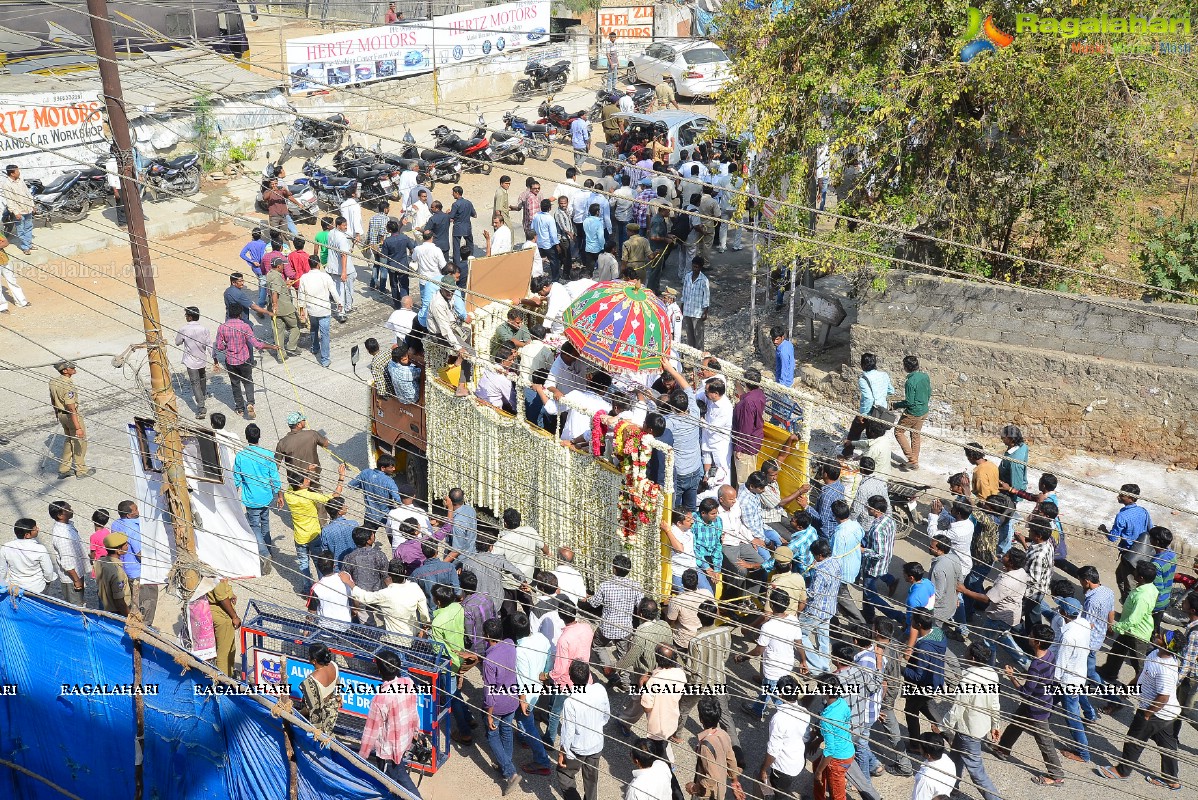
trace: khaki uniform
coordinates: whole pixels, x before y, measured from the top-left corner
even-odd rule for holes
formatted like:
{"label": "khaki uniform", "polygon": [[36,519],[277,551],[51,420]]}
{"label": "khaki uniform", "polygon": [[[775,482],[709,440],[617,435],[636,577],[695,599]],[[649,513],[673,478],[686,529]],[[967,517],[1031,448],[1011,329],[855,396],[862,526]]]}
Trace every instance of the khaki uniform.
{"label": "khaki uniform", "polygon": [[655,110],[664,110],[675,102],[675,93],[672,85],[664,80],[654,88],[654,94]]}
{"label": "khaki uniform", "polygon": [[601,127],[604,133],[605,139],[608,144],[615,144],[621,135],[620,120],[613,118],[619,113],[619,109],[617,105],[613,103],[607,103],[602,106],[600,115],[601,121]]}
{"label": "khaki uniform", "polygon": [[59,423],[62,425],[65,437],[59,470],[60,476],[69,474],[73,471],[80,475],[86,472],[85,456],[87,447],[84,431],[76,429],[72,411],[81,416],[76,388],[71,377],[61,374],[49,382],[50,399]]}
{"label": "khaki uniform", "polygon": [[[300,332],[297,310],[293,300],[291,288],[287,285],[286,280],[282,272],[272,269],[266,276],[265,281],[268,291],[278,294],[278,304],[277,313],[272,326],[275,334],[275,344],[283,346],[288,353],[295,352],[298,347]],[[279,325],[285,329],[285,341],[279,341]]]}
{"label": "khaki uniform", "polygon": [[625,267],[631,268],[640,272],[652,257],[651,248],[648,240],[638,233],[632,236],[624,243],[622,257]]}
{"label": "khaki uniform", "polygon": [[130,588],[130,582],[118,556],[105,556],[96,562],[95,575],[102,610],[114,613],[120,613],[115,606],[114,599],[123,598],[127,609],[132,607]]}
{"label": "khaki uniform", "polygon": [[210,604],[216,642],[216,667],[228,676],[233,677],[236,647],[237,630],[227,612],[219,604],[225,600],[236,600],[230,583],[226,580],[222,580],[206,596]]}

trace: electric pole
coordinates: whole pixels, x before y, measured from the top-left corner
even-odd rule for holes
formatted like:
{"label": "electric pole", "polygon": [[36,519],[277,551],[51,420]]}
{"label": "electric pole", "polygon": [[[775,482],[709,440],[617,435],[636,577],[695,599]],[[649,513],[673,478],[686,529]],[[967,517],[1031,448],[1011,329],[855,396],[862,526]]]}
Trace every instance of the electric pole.
{"label": "electric pole", "polygon": [[105,104],[114,141],[120,178],[120,198],[126,209],[128,233],[145,334],[151,377],[151,398],[157,426],[157,454],[163,466],[164,486],[178,551],[194,556],[196,552],[192,510],[182,458],[182,445],[177,407],[162,329],[141,198],[134,172],[133,149],[106,0],[86,0],[88,9]]}

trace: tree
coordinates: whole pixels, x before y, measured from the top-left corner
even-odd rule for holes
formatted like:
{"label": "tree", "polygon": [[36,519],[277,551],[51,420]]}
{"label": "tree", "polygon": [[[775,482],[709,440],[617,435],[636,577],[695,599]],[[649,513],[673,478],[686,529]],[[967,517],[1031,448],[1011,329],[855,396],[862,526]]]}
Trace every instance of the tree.
{"label": "tree", "polygon": [[[726,4],[719,26],[734,57],[735,79],[719,100],[720,115],[731,128],[749,131],[755,142],[769,142],[755,171],[759,190],[808,206],[816,146],[827,142],[840,213],[1018,256],[1085,265],[1106,238],[1119,231],[1118,204],[1134,186],[1143,191],[1160,184],[1170,170],[1173,141],[1189,134],[1196,80],[1186,61],[1152,52],[1127,52],[1162,36],[1109,34],[1067,39],[1052,34],[1018,33],[1010,45],[961,62],[968,16],[966,2],[862,0],[812,0],[782,14]],[[1060,277],[1015,260],[931,243],[867,225],[843,226],[825,237],[870,253],[898,255],[932,265],[1055,287]],[[1137,13],[1134,3],[1115,1],[1088,13],[1093,4],[1083,0],[1063,12],[1075,17],[1104,13],[1110,17]],[[776,220],[781,229],[807,232],[807,213],[790,211]],[[773,255],[784,258],[836,251],[790,242]],[[990,5],[998,29],[1015,31],[1014,11]],[[1102,46],[1103,50],[1074,50],[1078,44]]]}

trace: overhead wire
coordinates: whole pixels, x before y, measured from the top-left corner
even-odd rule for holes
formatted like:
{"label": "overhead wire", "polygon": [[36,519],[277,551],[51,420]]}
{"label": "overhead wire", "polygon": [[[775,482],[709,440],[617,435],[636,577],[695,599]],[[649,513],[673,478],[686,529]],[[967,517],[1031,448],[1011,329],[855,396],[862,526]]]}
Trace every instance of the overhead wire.
{"label": "overhead wire", "polygon": [[[1166,289],[1043,261],[1005,253],[974,245],[956,242],[864,219],[849,217],[801,205],[788,203],[730,187],[722,187],[708,181],[687,181],[700,186],[707,186],[741,195],[755,202],[766,202],[774,204],[784,204],[805,212],[823,214],[838,219],[880,228],[912,238],[923,239],[1013,261],[1049,267],[1055,270],[1084,276],[1100,281],[1117,283],[1145,290],[1173,295],[1188,299],[1198,298],[1198,294]],[[741,229],[762,231],[775,236],[865,256],[871,259],[879,259],[972,281],[998,286],[1007,286],[1005,282],[957,270],[950,269],[847,246],[836,242],[806,237],[794,232],[778,232],[743,223],[736,223]],[[426,116],[474,128],[474,123],[449,117],[426,108],[420,111]],[[1027,290],[1092,302],[1097,302],[1092,296],[1082,296],[1031,287],[1020,287]],[[404,108],[410,111],[411,107],[381,98],[365,95],[372,103]],[[356,131],[365,135],[402,145],[402,141],[370,131]],[[601,163],[610,163],[625,167],[627,163],[601,156],[596,158],[588,154],[588,159]],[[1123,312],[1150,313],[1144,310],[1117,304],[1103,304]],[[359,95],[360,90],[345,86],[330,86],[329,90]],[[638,170],[643,173],[670,178],[676,177],[669,173],[650,170]],[[572,148],[550,142],[550,147],[572,152]],[[240,97],[234,99],[267,107],[263,103]],[[284,71],[271,69],[257,65],[262,69],[289,77]],[[509,132],[483,126],[490,133]],[[716,224],[728,222],[720,218],[710,217]],[[1172,316],[1151,314],[1161,318],[1175,320]],[[352,127],[346,125],[346,132],[355,131]],[[127,64],[123,65],[130,69],[140,69]],[[51,0],[45,0],[51,5],[59,5]],[[465,161],[478,160],[460,156]],[[525,175],[518,169],[507,169]],[[77,13],[87,13],[73,9],[67,9]],[[610,197],[611,193],[600,192]],[[269,105],[275,111],[281,110]],[[301,117],[297,112],[289,112]]]}

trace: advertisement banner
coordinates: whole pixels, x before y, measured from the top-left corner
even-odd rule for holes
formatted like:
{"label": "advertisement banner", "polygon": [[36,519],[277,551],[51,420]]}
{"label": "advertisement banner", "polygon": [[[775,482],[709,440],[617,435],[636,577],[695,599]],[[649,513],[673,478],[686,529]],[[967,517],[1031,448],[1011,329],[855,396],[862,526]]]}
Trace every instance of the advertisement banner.
{"label": "advertisement banner", "polygon": [[521,0],[495,6],[435,17],[430,21],[417,21],[287,40],[286,51],[292,91],[312,91],[334,86],[361,83],[428,72],[432,69],[503,54],[548,41],[550,21],[550,0]]}
{"label": "advertisement banner", "polygon": [[654,26],[654,6],[602,8],[598,13],[598,23],[602,39],[605,43],[610,32],[615,31],[618,41],[630,39],[652,39]]}
{"label": "advertisement banner", "polygon": [[98,155],[108,153],[103,134],[102,105],[99,91],[81,90],[13,95],[0,95],[0,159],[17,163],[26,172],[24,178],[44,177],[83,167],[68,159],[77,159],[91,163]]}

